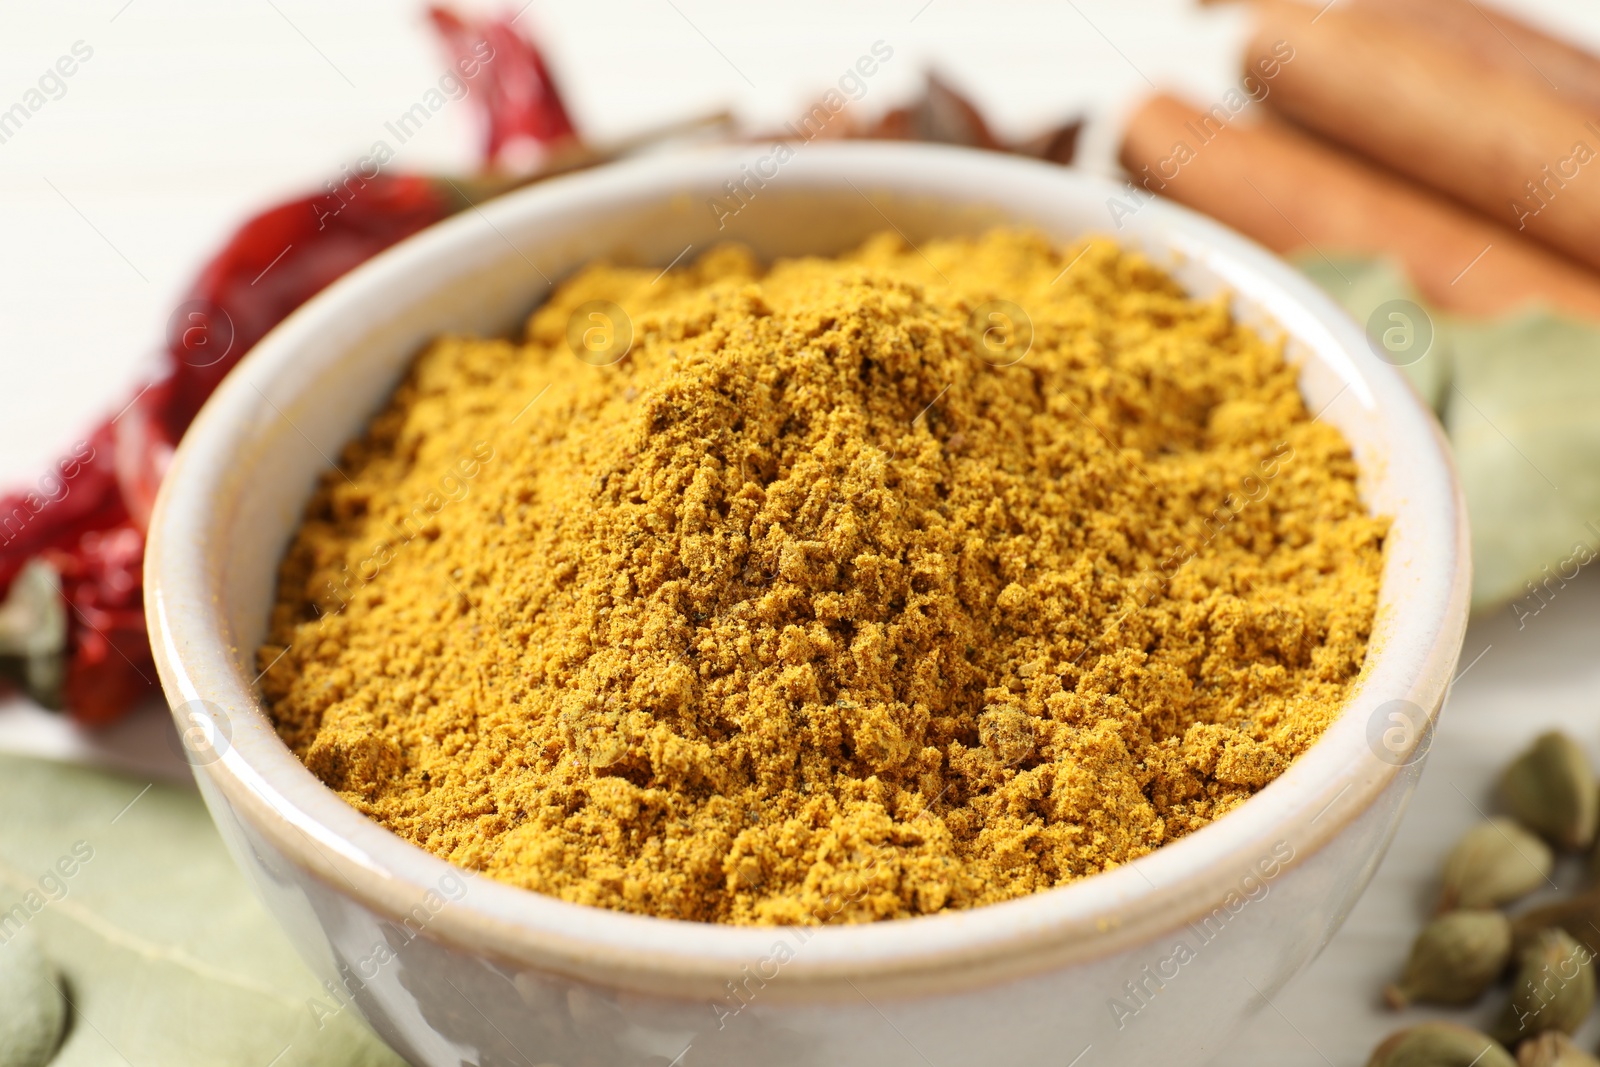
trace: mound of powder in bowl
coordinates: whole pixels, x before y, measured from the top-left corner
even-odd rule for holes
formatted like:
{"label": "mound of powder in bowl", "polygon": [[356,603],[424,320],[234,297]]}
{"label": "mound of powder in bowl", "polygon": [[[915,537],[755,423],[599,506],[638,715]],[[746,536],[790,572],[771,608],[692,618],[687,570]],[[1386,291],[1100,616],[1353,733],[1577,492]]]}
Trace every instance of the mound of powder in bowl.
{"label": "mound of powder in bowl", "polygon": [[671,272],[593,265],[561,285],[531,317],[524,342],[451,336],[424,351],[385,408],[322,481],[283,563],[269,640],[258,651],[263,690],[281,735],[315,775],[368,817],[454,864],[564,900],[670,918],[742,924],[860,922],[972,907],[1062,885],[1130,861],[1219,818],[1277,777],[1334,720],[1362,668],[1378,595],[1386,522],[1367,515],[1347,442],[1308,414],[1281,346],[1234,322],[1225,298],[1193,300],[1149,261],[1102,240],[1058,248],[1036,234],[998,232],[913,246],[885,235],[842,257],[783,260],[766,267],[732,246]]}

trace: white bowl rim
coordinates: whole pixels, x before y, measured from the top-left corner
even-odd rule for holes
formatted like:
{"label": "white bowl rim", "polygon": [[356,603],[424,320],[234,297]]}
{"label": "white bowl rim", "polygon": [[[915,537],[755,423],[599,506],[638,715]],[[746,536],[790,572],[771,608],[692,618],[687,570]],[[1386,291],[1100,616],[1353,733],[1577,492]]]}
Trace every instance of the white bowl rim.
{"label": "white bowl rim", "polygon": [[[1294,863],[1315,852],[1368,806],[1402,769],[1372,755],[1353,700],[1340,719],[1286,774],[1226,817],[1121,868],[1009,902],[899,921],[811,930],[804,951],[785,964],[785,981],[803,989],[837,991],[839,982],[993,964],[1010,971],[1022,957],[1091,958],[1169,930],[1210,909],[1241,868],[1292,832],[1309,843]],[[173,706],[203,698],[250,716],[263,715],[250,680],[220,636],[227,630],[198,546],[216,528],[208,502],[264,398],[251,386],[292,369],[298,347],[358,302],[376,300],[390,283],[485,237],[484,222],[505,231],[530,214],[582,211],[732,173],[751,153],[742,147],[691,151],[622,163],[547,181],[462,213],[398,244],[331,285],[264,338],[211,397],[178,449],[152,518],[146,564],[147,615],[162,683]],[[1221,225],[1169,201],[1141,204],[1141,224],[1166,229],[1179,254],[1213,257],[1266,304],[1299,314],[1294,335],[1321,352],[1342,352],[1362,401],[1385,411],[1415,473],[1405,535],[1434,545],[1439,560],[1380,621],[1392,626],[1362,682],[1365,691],[1407,695],[1435,716],[1457,653],[1466,618],[1467,525],[1454,469],[1435,421],[1400,375],[1370,356],[1361,329],[1307,279],[1270,253]],[[626,982],[631,974],[655,989],[676,978],[721,978],[767,955],[790,928],[725,926],[647,917],[574,904],[475,876],[466,899],[436,916],[427,933],[520,963]],[[196,771],[245,812],[247,821],[273,835],[307,871],[380,913],[401,914],[456,868],[370,821],[317,781],[269,729],[265,733],[237,730],[228,751]],[[858,144],[810,144],[784,167],[783,181],[829,187],[841,181],[985,202],[1006,186],[1079,186],[1109,198],[1128,194],[1123,185],[1053,165],[936,145]]]}

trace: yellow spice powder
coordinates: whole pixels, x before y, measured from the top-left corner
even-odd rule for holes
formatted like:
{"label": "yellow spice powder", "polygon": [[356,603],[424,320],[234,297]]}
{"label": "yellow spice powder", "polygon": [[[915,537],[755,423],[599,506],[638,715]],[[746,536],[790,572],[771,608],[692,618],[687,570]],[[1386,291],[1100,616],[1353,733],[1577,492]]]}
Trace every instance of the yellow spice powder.
{"label": "yellow spice powder", "polygon": [[[672,918],[733,923],[861,922],[988,904],[1060,885],[1130,861],[1223,815],[1279,775],[1333,720],[1360,670],[1374,616],[1386,523],[1365,514],[1347,442],[1307,414],[1280,346],[1233,322],[1225,299],[1193,301],[1151,263],[1101,240],[1058,249],[1035,234],[999,232],[913,247],[886,235],[841,258],[784,260],[765,268],[731,246],[669,273],[595,265],[561,285],[529,321],[526,341],[442,338],[423,353],[388,405],[321,484],[283,564],[261,683],[282,736],[320,779],[380,824],[455,864],[565,900]],[[589,322],[595,300],[626,309],[633,348],[613,366],[575,357],[568,321]],[[1025,321],[988,316],[995,299],[1025,310]]]}

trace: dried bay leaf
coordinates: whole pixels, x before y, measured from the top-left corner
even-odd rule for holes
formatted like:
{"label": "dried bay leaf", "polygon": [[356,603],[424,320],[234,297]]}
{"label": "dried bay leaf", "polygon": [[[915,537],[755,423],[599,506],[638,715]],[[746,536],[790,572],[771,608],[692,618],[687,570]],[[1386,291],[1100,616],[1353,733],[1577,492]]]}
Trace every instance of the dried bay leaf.
{"label": "dried bay leaf", "polygon": [[1544,599],[1527,589],[1530,581],[1549,598],[1600,548],[1600,376],[1600,328],[1545,312],[1526,312],[1494,323],[1453,326],[1454,381],[1443,415],[1458,461],[1474,530],[1474,603],[1486,606],[1510,600],[1520,603],[1519,617],[1539,610]]}
{"label": "dried bay leaf", "polygon": [[[1537,308],[1491,320],[1466,319],[1429,310],[1436,336],[1433,352],[1402,370],[1439,413],[1451,442],[1468,507],[1474,568],[1473,609],[1481,612],[1507,603],[1524,623],[1600,552],[1600,405],[1600,327]],[[1416,300],[1401,271],[1383,261],[1358,256],[1299,256],[1295,263],[1362,324],[1384,300]]]}
{"label": "dried bay leaf", "polygon": [[[1313,254],[1296,258],[1294,264],[1346,310],[1360,325],[1367,326],[1379,308],[1390,302],[1404,300],[1423,307],[1407,280],[1402,267],[1389,260],[1337,255],[1322,256]],[[1440,328],[1439,315],[1425,308],[1432,324],[1433,342],[1418,359],[1397,368],[1405,375],[1428,405],[1437,411],[1449,385],[1451,358],[1449,329]]]}
{"label": "dried bay leaf", "polygon": [[225,850],[197,794],[190,790],[35,760],[0,756],[0,921],[21,919],[62,977],[72,1009],[66,1037],[51,1067],[86,1067],[111,1063],[261,1067],[317,1064],[398,1067],[403,1063],[348,1010],[319,1020],[311,1005],[333,1003],[255,898]]}

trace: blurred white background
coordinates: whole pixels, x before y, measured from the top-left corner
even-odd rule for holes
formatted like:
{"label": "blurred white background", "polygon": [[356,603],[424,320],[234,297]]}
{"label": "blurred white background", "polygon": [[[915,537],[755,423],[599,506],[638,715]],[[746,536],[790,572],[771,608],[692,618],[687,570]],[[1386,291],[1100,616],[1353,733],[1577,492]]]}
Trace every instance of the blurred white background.
{"label": "blurred white background", "polygon": [[[122,406],[153,357],[170,312],[198,266],[235,223],[273,200],[317,190],[384,135],[383,124],[411,106],[446,66],[418,2],[274,0],[114,0],[48,4],[0,2],[0,112],[12,105],[77,41],[94,50],[64,88],[0,146],[0,474],[6,484],[33,477],[94,418]],[[1155,84],[1213,99],[1232,81],[1242,25],[1238,12],[1170,0],[979,3],[974,0],[814,0],[754,5],[715,0],[614,0],[563,4],[534,0],[520,18],[541,40],[581,132],[596,144],[726,106],[755,129],[792,119],[877,39],[895,49],[861,106],[872,113],[906,100],[934,66],[975,99],[1002,135],[1023,136],[1082,112],[1093,121],[1081,147],[1085,166],[1108,171],[1119,114]],[[1390,1024],[1377,1007],[1377,990],[1403,958],[1440,855],[1476,817],[1495,770],[1523,735],[1562,721],[1590,741],[1600,672],[1591,652],[1600,633],[1600,589],[1590,582],[1540,616],[1533,637],[1502,616],[1475,623],[1462,663],[1488,650],[1458,691],[1411,815],[1368,896],[1320,962],[1280,996],[1218,1061],[1232,1065],[1357,1064]],[[480,133],[470,104],[452,103],[399,150],[392,171],[457,172],[471,167]],[[1501,0],[1536,21],[1600,49],[1600,5],[1562,0]],[[0,715],[0,746],[26,747],[49,726],[14,703]],[[147,730],[125,734],[127,745],[152,744]]]}
{"label": "blurred white background", "polygon": [[[0,146],[0,338],[7,380],[0,387],[0,479],[20,479],[52,459],[80,423],[121,406],[197,265],[240,218],[275,199],[319,189],[384,135],[383,124],[414,104],[447,64],[425,21],[423,1],[314,3],[309,0],[124,0],[47,4],[5,0],[0,5],[0,111],[12,105],[77,41],[94,50],[60,95]],[[726,106],[755,128],[792,119],[877,39],[895,49],[860,106],[872,112],[914,94],[925,68],[936,67],[976,100],[1001,133],[1021,137],[1081,112],[1097,119],[1083,144],[1086,165],[1108,169],[1118,114],[1154,84],[1213,98],[1233,80],[1240,16],[1226,5],[1202,9],[1181,0],[979,3],[972,0],[830,0],[753,5],[717,0],[604,0],[579,4],[533,0],[518,20],[540,38],[582,133],[599,143]],[[469,102],[453,102],[398,152],[393,170],[461,171],[473,160],[479,132]],[[1561,0],[1518,0],[1507,5],[1600,48],[1600,6]]]}

